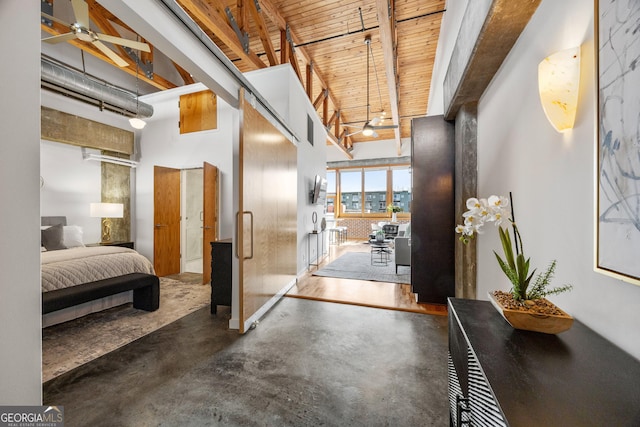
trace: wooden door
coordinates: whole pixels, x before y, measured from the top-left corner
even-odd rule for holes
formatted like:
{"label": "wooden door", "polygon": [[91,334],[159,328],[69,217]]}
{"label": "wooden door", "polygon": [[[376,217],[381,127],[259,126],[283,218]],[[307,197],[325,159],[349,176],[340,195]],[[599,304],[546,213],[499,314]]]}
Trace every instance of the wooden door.
{"label": "wooden door", "polygon": [[287,288],[295,283],[296,274],[297,228],[297,156],[295,146],[263,116],[242,98],[241,107],[240,164],[240,189],[237,237],[237,255],[239,259],[239,316],[240,332],[244,333],[259,316],[267,310]]}
{"label": "wooden door", "polygon": [[203,166],[203,194],[203,273],[203,284],[209,283],[211,279],[211,247],[210,242],[218,241],[218,226],[217,222],[218,218],[218,169],[214,166],[204,161]]}
{"label": "wooden door", "polygon": [[156,275],[163,276],[180,273],[180,202],[180,170],[165,167],[155,166],[154,171],[154,266]]}

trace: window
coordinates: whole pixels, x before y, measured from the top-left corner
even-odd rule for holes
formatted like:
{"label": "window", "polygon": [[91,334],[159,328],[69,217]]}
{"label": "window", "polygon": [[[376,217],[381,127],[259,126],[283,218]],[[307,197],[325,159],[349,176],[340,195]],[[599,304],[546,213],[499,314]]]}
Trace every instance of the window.
{"label": "window", "polygon": [[[386,210],[386,206],[381,210],[377,202],[386,198],[387,186],[387,169],[364,169],[364,184],[365,196],[369,202],[369,209],[366,209],[364,213],[383,212]],[[376,210],[371,210],[374,204],[376,205]]]}
{"label": "window", "polygon": [[405,166],[404,167],[392,169],[393,197],[393,204],[402,208],[402,212],[410,212],[411,204],[411,181],[410,168]]}
{"label": "window", "polygon": [[[411,201],[411,179],[410,168],[407,164],[399,166],[383,166],[328,170],[327,175],[328,186],[327,191],[327,212],[338,215],[386,218],[392,216],[387,210],[388,204],[393,204],[402,208],[401,217],[408,217],[410,213]],[[341,204],[337,207],[338,196]]]}
{"label": "window", "polygon": [[360,169],[356,170],[340,171],[340,185],[342,209],[339,213],[361,213],[360,205],[360,201],[362,189],[362,173]]}

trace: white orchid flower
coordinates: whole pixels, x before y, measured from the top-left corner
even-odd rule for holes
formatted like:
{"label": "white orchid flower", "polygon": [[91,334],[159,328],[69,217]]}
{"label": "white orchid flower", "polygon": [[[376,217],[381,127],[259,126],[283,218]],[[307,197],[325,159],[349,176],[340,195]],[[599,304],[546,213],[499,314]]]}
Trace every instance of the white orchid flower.
{"label": "white orchid flower", "polygon": [[468,198],[466,202],[466,208],[470,210],[476,209],[480,207],[481,207],[480,200],[476,198]]}
{"label": "white orchid flower", "polygon": [[499,196],[493,195],[488,198],[488,203],[490,207],[495,208],[506,209],[509,205],[509,199],[503,196]]}

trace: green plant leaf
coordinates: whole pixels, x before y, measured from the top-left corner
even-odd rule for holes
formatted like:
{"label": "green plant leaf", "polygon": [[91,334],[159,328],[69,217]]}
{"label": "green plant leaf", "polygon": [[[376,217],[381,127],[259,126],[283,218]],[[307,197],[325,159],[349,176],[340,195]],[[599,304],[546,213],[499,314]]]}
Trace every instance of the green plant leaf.
{"label": "green plant leaf", "polygon": [[506,259],[506,263],[510,266],[510,268],[515,270],[516,268],[513,255],[512,242],[509,233],[499,226],[499,234],[501,242],[503,247],[503,251]]}

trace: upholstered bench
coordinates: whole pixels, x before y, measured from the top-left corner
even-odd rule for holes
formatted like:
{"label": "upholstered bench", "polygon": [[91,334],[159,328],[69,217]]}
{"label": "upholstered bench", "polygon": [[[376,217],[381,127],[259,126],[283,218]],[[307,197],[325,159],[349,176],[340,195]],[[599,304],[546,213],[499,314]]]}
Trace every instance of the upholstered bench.
{"label": "upholstered bench", "polygon": [[133,290],[133,307],[147,311],[156,311],[159,307],[159,299],[160,293],[159,280],[158,276],[142,273],[133,273],[125,275],[47,292],[42,294],[42,313],[45,314],[123,292]]}

